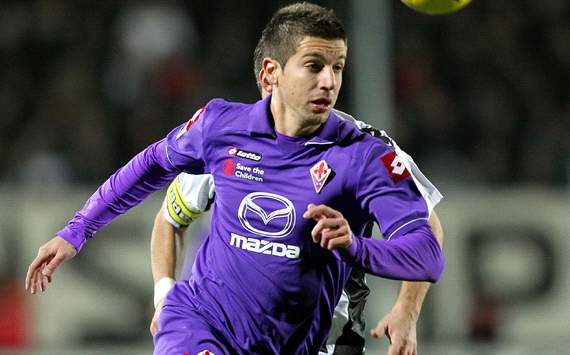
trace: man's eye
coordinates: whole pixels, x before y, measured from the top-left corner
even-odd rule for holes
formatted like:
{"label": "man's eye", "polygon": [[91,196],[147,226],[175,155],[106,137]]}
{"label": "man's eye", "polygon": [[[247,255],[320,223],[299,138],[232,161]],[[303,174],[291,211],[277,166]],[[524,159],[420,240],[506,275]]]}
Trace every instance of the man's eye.
{"label": "man's eye", "polygon": [[338,72],[342,72],[344,68],[344,66],[342,65],[335,65],[333,68],[334,71]]}
{"label": "man's eye", "polygon": [[309,63],[306,65],[311,71],[316,72],[320,71],[322,69],[322,65],[321,65],[317,63]]}

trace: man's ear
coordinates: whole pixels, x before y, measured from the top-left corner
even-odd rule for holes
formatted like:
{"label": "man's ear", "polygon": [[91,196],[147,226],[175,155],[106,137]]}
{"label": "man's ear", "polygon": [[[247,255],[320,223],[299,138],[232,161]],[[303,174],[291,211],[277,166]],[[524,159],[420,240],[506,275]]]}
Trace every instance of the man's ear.
{"label": "man's ear", "polygon": [[270,83],[264,70],[262,69],[261,69],[258,74],[257,81],[259,84],[261,90],[262,98],[265,98],[266,95],[272,92],[273,87]]}
{"label": "man's ear", "polygon": [[280,64],[276,60],[269,58],[264,58],[262,62],[262,69],[260,73],[260,83],[264,84],[265,82],[272,87],[278,84],[278,80],[281,69]]}

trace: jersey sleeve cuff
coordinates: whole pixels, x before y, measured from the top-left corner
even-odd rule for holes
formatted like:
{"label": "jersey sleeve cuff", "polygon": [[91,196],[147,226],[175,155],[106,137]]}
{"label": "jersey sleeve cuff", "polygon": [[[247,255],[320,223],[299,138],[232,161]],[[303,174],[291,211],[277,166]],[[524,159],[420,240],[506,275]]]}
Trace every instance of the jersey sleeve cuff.
{"label": "jersey sleeve cuff", "polygon": [[75,249],[78,254],[81,250],[86,241],[86,237],[85,239],[81,234],[76,233],[69,228],[70,227],[66,227],[55,234],[70,243]]}
{"label": "jersey sleeve cuff", "polygon": [[360,237],[353,235],[352,241],[351,245],[346,248],[337,248],[332,251],[336,258],[342,261],[347,262],[354,262],[357,258],[359,254],[361,248],[361,244]]}

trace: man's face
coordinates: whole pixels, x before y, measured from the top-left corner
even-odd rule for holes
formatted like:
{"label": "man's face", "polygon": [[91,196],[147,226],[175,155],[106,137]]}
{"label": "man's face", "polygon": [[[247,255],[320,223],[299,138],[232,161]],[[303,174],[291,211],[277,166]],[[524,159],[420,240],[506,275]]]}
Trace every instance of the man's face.
{"label": "man's face", "polygon": [[295,53],[277,73],[277,84],[274,88],[274,94],[278,96],[288,113],[298,117],[306,124],[319,124],[326,120],[330,111],[335,105],[342,82],[342,75],[346,60],[347,48],[345,41],[340,39],[330,40],[307,36],[300,41]]}

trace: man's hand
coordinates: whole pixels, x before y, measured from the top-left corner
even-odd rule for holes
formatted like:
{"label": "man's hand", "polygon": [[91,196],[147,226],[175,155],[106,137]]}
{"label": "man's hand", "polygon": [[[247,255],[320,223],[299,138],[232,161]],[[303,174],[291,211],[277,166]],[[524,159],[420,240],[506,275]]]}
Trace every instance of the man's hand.
{"label": "man's hand", "polygon": [[352,232],[348,223],[341,213],[325,205],[319,205],[309,204],[303,216],[304,218],[308,219],[313,218],[317,223],[311,233],[314,242],[319,244],[324,248],[330,250],[337,248],[348,248],[352,243]]}
{"label": "man's hand", "polygon": [[76,255],[76,250],[69,242],[58,236],[57,236],[39,248],[37,256],[30,265],[27,272],[25,283],[25,289],[30,291],[33,295],[38,292],[38,287],[43,292],[46,288],[45,280],[51,283],[55,271],[62,263]]}
{"label": "man's hand", "polygon": [[150,327],[150,331],[153,337],[155,336],[159,329],[158,321],[159,319],[160,314],[162,310],[164,299],[162,299],[157,303],[153,317],[151,321]]}
{"label": "man's hand", "polygon": [[378,324],[371,332],[371,335],[376,338],[386,335],[386,336],[390,342],[387,355],[417,355],[416,325],[417,317],[411,312],[398,308],[393,308]]}

